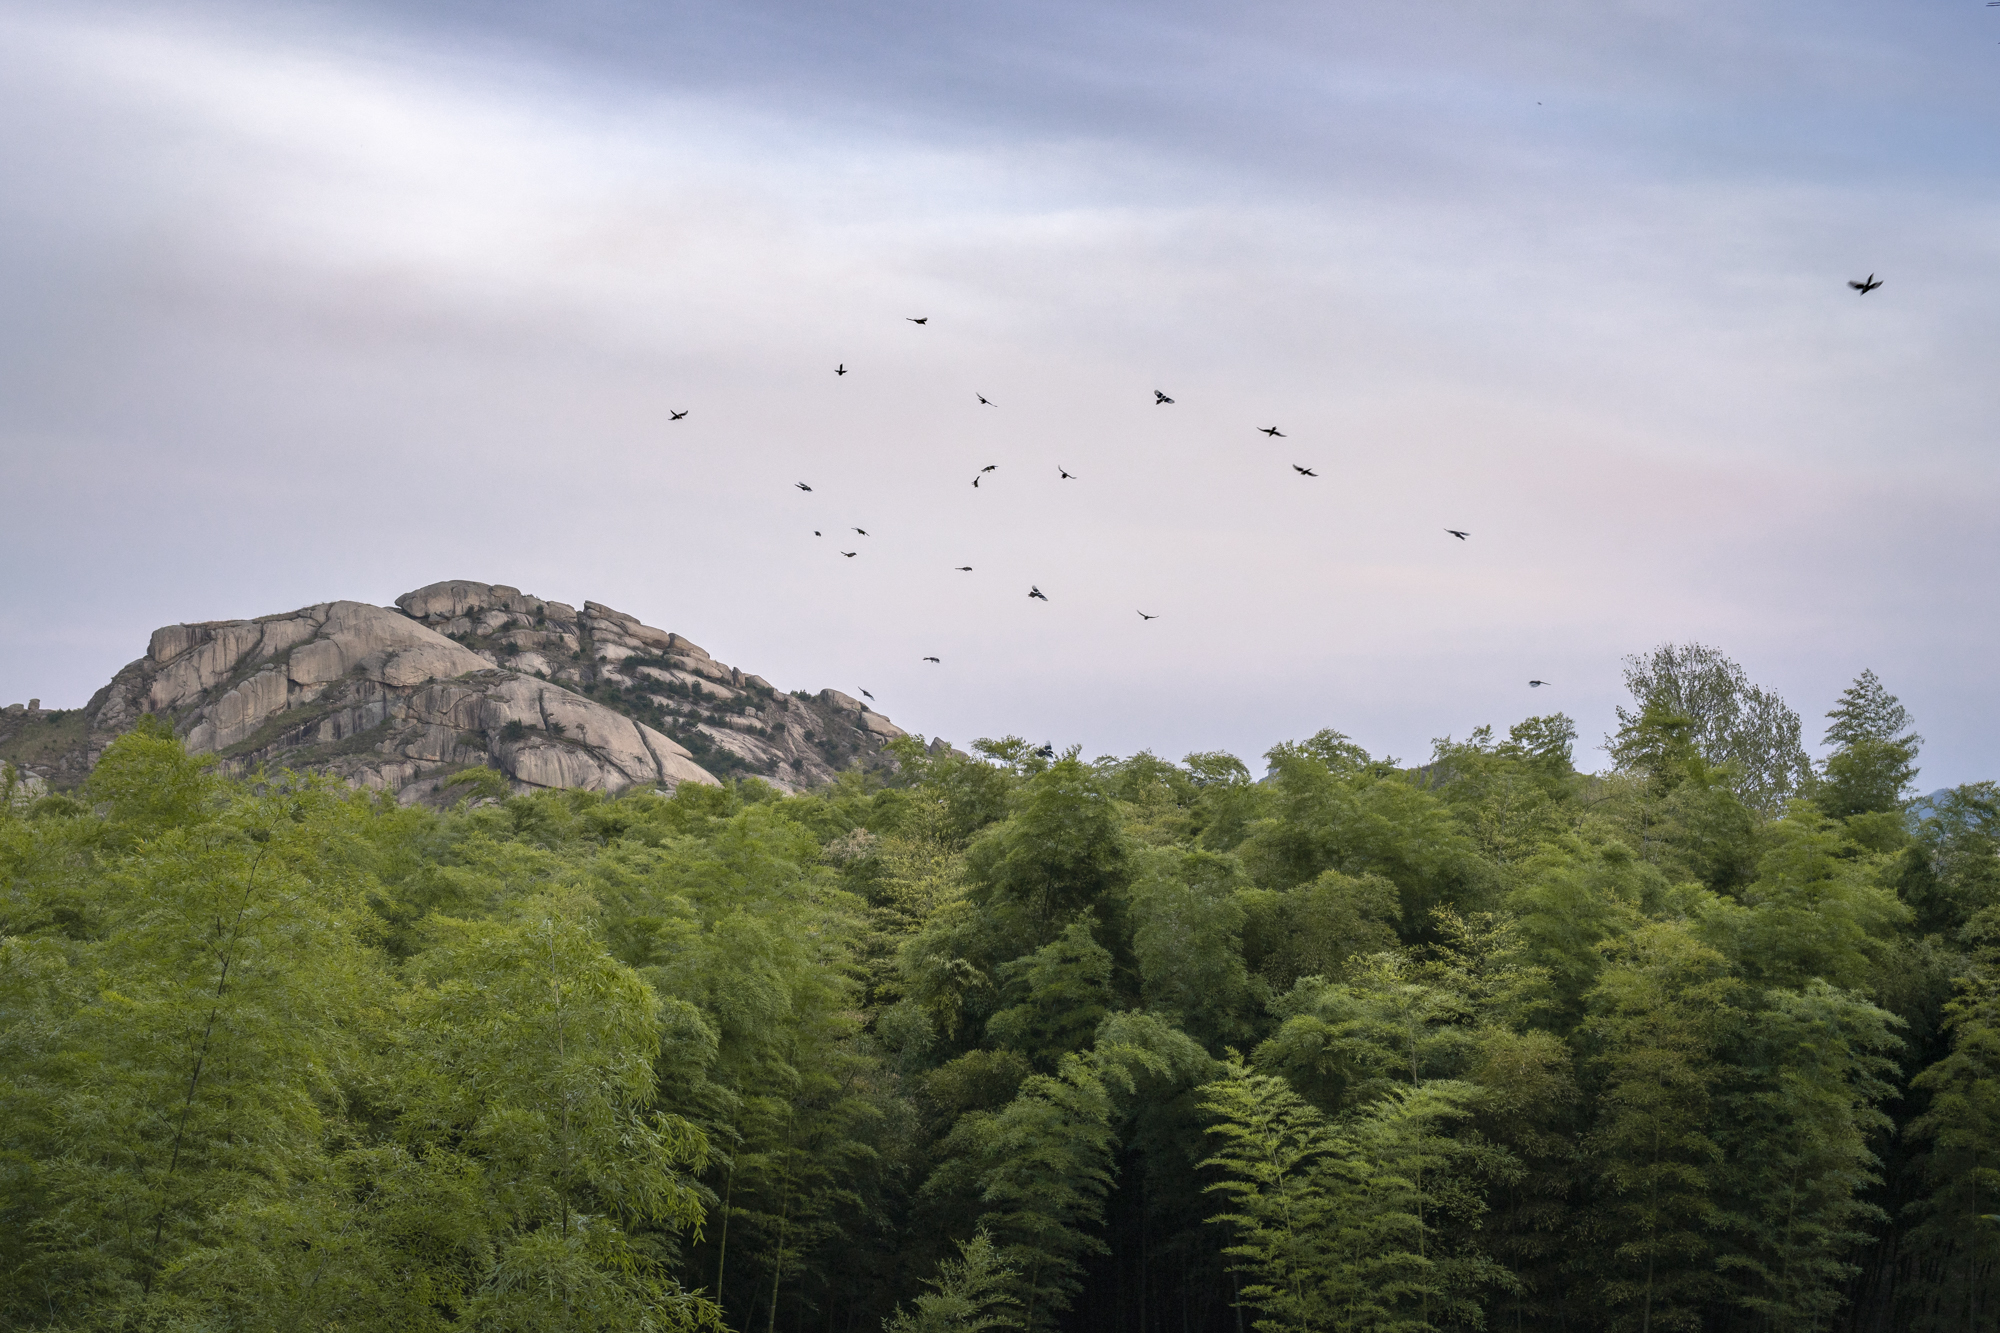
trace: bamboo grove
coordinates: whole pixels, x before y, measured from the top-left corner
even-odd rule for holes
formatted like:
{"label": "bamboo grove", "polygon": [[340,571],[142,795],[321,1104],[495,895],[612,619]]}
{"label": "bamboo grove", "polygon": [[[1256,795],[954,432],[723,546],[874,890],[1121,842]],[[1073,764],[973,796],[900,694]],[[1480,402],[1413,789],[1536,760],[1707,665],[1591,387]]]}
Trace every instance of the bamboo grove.
{"label": "bamboo grove", "polygon": [[510,795],[481,769],[463,774],[454,808],[430,811],[288,773],[224,781],[157,727],[118,740],[78,792],[0,800],[0,1327],[56,1330],[1075,1330],[1948,1330],[2000,1328],[2000,789],[1981,783],[1913,800],[1919,742],[1898,702],[1866,672],[1830,711],[1824,761],[1807,760],[1796,714],[1712,650],[1684,645],[1634,659],[1608,772],[1577,770],[1575,726],[1559,714],[1440,743],[1419,766],[1371,756],[1333,730],[1270,750],[1262,777],[1226,754],[1087,760],[1006,738],[961,751],[901,741],[899,771],[788,797],[757,781],[660,793]]}

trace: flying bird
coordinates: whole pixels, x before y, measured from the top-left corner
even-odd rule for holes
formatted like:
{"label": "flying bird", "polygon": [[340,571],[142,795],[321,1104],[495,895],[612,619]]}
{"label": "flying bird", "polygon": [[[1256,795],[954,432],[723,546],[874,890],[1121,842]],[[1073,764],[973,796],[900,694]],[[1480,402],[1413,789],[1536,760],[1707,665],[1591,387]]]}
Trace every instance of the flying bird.
{"label": "flying bird", "polygon": [[1047,602],[1049,599],[1041,591],[1038,586],[1031,585],[1031,589],[1028,595],[1031,599],[1038,599]]}
{"label": "flying bird", "polygon": [[1148,621],[1152,619],[1159,618],[1158,615],[1150,615],[1141,611],[1136,612],[1141,616],[1142,621]]}
{"label": "flying bird", "polygon": [[874,700],[874,696],[870,692],[863,688],[860,692],[864,697],[872,701]]}
{"label": "flying bird", "polygon": [[980,477],[976,475],[972,480],[971,484],[976,489],[980,484]]}
{"label": "flying bird", "polygon": [[824,534],[819,530],[815,530],[814,534],[817,538]]}
{"label": "flying bird", "polygon": [[1283,432],[1274,426],[1269,428],[1258,428],[1260,432],[1275,438],[1286,438]]}
{"label": "flying bird", "polygon": [[991,406],[995,405],[988,400],[981,394],[975,394],[980,404]]}
{"label": "flying bird", "polygon": [[861,535],[869,535],[866,531],[855,526],[852,530]]}
{"label": "flying bird", "polygon": [[906,317],[907,321],[920,325],[927,324],[928,317]]}
{"label": "flying bird", "polygon": [[1866,280],[1849,280],[1847,285],[1859,293],[1864,295],[1882,285],[1871,273]]}
{"label": "flying bird", "polygon": [[1059,479],[1076,479],[1074,475],[1069,473],[1059,465]]}
{"label": "flying bird", "polygon": [[921,660],[928,662],[941,664],[941,660],[937,657],[933,656],[924,656]]}
{"label": "flying bird", "polygon": [[1552,683],[1537,679],[1533,679],[1528,682],[1531,688],[1537,688]]}
{"label": "flying bird", "polygon": [[1052,759],[1055,754],[1052,744],[1046,743],[1034,752],[1038,756],[1047,759]]}
{"label": "flying bird", "polygon": [[1298,465],[1292,465],[1295,471],[1303,476],[1312,477],[1316,477],[1317,473],[1309,468]]}
{"label": "flying bird", "polygon": [[848,372],[845,370],[844,363],[837,365],[835,372],[837,376],[843,376]]}
{"label": "flying bird", "polygon": [[670,409],[670,421],[677,421],[684,418],[688,415],[688,411],[674,411]]}
{"label": "flying bird", "polygon": [[1175,400],[1156,389],[1155,393],[1156,397],[1156,401],[1155,405],[1168,405],[1173,404]]}
{"label": "flying bird", "polygon": [[842,551],[841,554],[846,557],[851,558],[855,557],[859,552],[852,551]]}
{"label": "flying bird", "polygon": [[1450,529],[1445,529],[1447,533],[1462,541],[1466,540],[1469,536],[1468,532],[1462,530]]}
{"label": "flying bird", "polygon": [[954,568],[959,572],[972,572],[973,567],[967,566],[963,566]]}
{"label": "flying bird", "polygon": [[795,483],[796,488],[809,493],[813,488],[802,482]]}
{"label": "flying bird", "polygon": [[989,473],[997,469],[997,465],[987,465],[981,469],[981,473]]}

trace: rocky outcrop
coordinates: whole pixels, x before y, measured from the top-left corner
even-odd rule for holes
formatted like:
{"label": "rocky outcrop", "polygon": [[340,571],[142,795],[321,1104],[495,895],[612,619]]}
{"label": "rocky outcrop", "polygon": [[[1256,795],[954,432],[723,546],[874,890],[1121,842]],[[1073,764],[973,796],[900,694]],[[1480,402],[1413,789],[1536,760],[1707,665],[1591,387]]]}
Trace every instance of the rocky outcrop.
{"label": "rocky outcrop", "polygon": [[18,707],[0,715],[0,751],[23,775],[60,789],[80,782],[106,744],[148,714],[168,719],[192,752],[217,754],[226,772],[287,768],[331,773],[354,785],[396,792],[406,801],[436,798],[454,774],[475,766],[496,769],[519,791],[566,786],[610,791],[757,775],[789,791],[827,781],[845,766],[887,766],[884,742],[903,731],[846,694],[781,694],[761,678],[721,663],[690,641],[592,601],[578,609],[500,585],[451,580],[405,594],[394,609],[338,601],[259,619],[168,626],[154,632],[146,655],[128,666],[83,709],[56,715],[59,731],[37,730]]}
{"label": "rocky outcrop", "polygon": [[832,689],[813,695],[779,692],[763,679],[721,662],[684,636],[645,625],[635,617],[593,601],[584,602],[580,611],[564,603],[546,601],[503,585],[451,581],[426,586],[396,600],[403,614],[479,654],[487,663],[553,682],[675,739],[706,769],[720,776],[755,775],[790,791],[826,782],[847,766],[887,766],[884,742],[905,732],[861,702]]}

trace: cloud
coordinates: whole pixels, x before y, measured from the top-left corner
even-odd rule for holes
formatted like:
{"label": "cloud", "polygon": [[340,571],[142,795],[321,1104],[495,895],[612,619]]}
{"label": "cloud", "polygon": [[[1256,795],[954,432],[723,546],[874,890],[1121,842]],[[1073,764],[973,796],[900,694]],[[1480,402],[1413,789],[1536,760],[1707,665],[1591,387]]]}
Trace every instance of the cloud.
{"label": "cloud", "polygon": [[[1245,753],[1330,724],[1407,758],[1438,734],[1564,706],[1594,735],[1609,727],[1620,655],[1672,637],[1717,641],[1811,716],[1861,665],[1874,665],[1922,718],[1935,777],[1980,777],[1994,736],[1973,662],[1990,653],[1991,465],[1992,201],[1932,119],[1965,98],[1955,58],[1892,45],[1862,89],[1839,93],[1876,32],[1853,10],[1819,33],[1726,13],[1564,6],[1417,23],[1403,7],[1364,7],[1306,26],[1292,8],[1252,9],[1233,27],[1198,9],[871,7],[833,21],[807,8],[704,6],[562,24],[553,8],[7,11],[0,146],[0,449],[17,492],[0,557],[35,576],[0,615],[0,695],[80,701],[165,621],[262,613],[339,595],[381,600],[438,577],[476,577],[621,606],[789,687],[869,687],[902,725],[955,738],[1017,730],[1098,750],[1229,748]],[[1937,165],[1857,175],[1782,102],[1787,93],[1893,123]],[[874,533],[852,562],[809,535],[854,525]],[[1874,267],[1890,284],[1859,301],[1840,284]]]}

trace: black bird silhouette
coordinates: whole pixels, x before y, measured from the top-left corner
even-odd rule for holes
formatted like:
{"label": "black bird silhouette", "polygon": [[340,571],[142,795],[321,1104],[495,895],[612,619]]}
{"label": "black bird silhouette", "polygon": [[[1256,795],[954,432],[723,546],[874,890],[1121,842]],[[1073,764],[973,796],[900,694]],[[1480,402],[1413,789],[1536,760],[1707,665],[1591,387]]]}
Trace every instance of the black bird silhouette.
{"label": "black bird silhouette", "polygon": [[1468,532],[1462,530],[1450,529],[1445,529],[1447,533],[1462,541],[1466,540],[1469,536]]}
{"label": "black bird silhouette", "polygon": [[997,469],[997,465],[987,465],[980,470],[982,474],[990,472]]}
{"label": "black bird silhouette", "polygon": [[992,406],[995,405],[991,401],[984,398],[983,394],[975,394],[980,404]]}
{"label": "black bird silhouette", "polygon": [[1031,599],[1038,599],[1047,602],[1049,599],[1041,591],[1038,586],[1031,585],[1031,589],[1028,595]]}
{"label": "black bird silhouette", "polygon": [[941,660],[937,657],[933,656],[924,656],[921,660],[932,663],[937,663],[941,664]]}
{"label": "black bird silhouette", "polygon": [[810,492],[813,488],[802,482],[798,483],[795,483],[795,486],[802,491]]}
{"label": "black bird silhouette", "polygon": [[1541,687],[1552,683],[1536,679],[1528,682],[1531,687]]}
{"label": "black bird silhouette", "polygon": [[1156,390],[1156,405],[1169,405],[1174,403],[1174,399],[1166,395],[1162,391]]}
{"label": "black bird silhouette", "polygon": [[1269,428],[1259,428],[1260,432],[1275,438],[1286,438],[1283,432],[1274,426]]}
{"label": "black bird silhouette", "polygon": [[976,475],[972,480],[972,487],[977,488],[980,484],[980,477]]}
{"label": "black bird silhouette", "polygon": [[1059,479],[1076,479],[1073,474],[1070,474],[1059,465]]}
{"label": "black bird silhouette", "polygon": [[1871,273],[1866,280],[1849,280],[1847,285],[1864,295],[1882,285]]}
{"label": "black bird silhouette", "polygon": [[676,421],[684,418],[688,415],[688,411],[674,411],[670,408],[670,421]]}
{"label": "black bird silhouette", "polygon": [[1317,473],[1309,468],[1298,465],[1292,465],[1297,473],[1309,477],[1316,477]]}
{"label": "black bird silhouette", "polygon": [[843,376],[848,372],[845,370],[844,363],[837,365],[835,372],[837,376]]}
{"label": "black bird silhouette", "polygon": [[870,692],[863,688],[860,692],[863,696],[873,701],[874,697]]}
{"label": "black bird silhouette", "polygon": [[1055,754],[1052,744],[1046,743],[1034,752],[1039,757],[1046,759],[1052,759]]}
{"label": "black bird silhouette", "polygon": [[861,535],[869,535],[866,530],[861,529],[855,526],[852,530]]}
{"label": "black bird silhouette", "polygon": [[1141,611],[1136,612],[1141,616],[1142,620],[1150,620],[1156,618],[1160,618],[1156,615],[1150,615]]}
{"label": "black bird silhouette", "polygon": [[817,538],[824,534],[819,530],[815,530],[814,534]]}
{"label": "black bird silhouette", "polygon": [[907,321],[922,325],[927,324],[928,317],[906,317]]}
{"label": "black bird silhouette", "polygon": [[967,566],[954,568],[959,572],[972,572],[973,567]]}
{"label": "black bird silhouette", "polygon": [[852,558],[858,554],[858,552],[850,551],[842,551],[841,554],[846,557]]}

